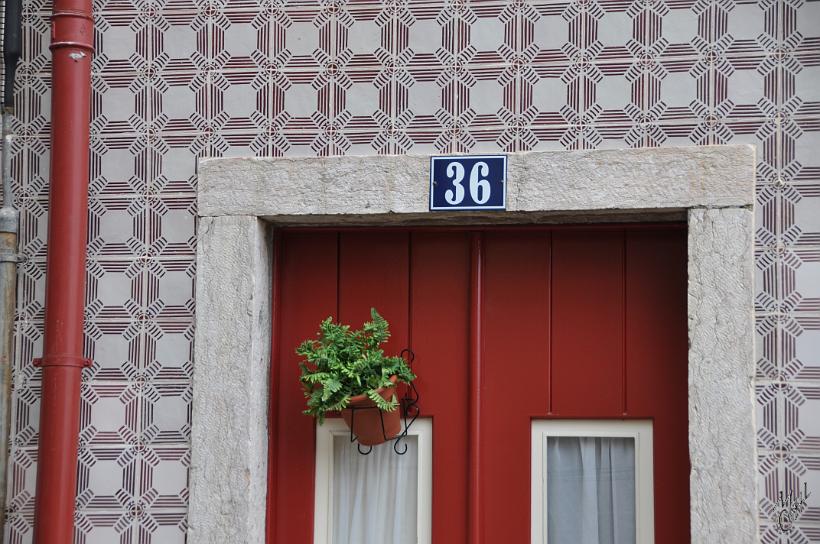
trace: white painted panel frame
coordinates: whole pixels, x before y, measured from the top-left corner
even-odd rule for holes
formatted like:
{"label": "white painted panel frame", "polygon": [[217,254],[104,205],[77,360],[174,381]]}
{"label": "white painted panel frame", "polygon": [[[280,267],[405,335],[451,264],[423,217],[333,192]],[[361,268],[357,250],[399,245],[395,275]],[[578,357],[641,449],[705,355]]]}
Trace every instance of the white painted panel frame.
{"label": "white painted panel frame", "polygon": [[[333,447],[334,437],[339,436],[349,438],[350,430],[341,419],[326,419],[324,424],[316,426],[316,453],[314,517],[314,544],[335,544],[332,539],[333,485],[334,480],[333,465]],[[417,544],[431,544],[432,525],[432,419],[418,417],[408,429],[408,435],[416,437],[418,454],[417,465],[418,486],[417,491]],[[392,448],[392,441],[384,445]]]}
{"label": "white painted panel frame", "polygon": [[546,477],[547,471],[546,448],[547,440],[551,437],[587,437],[632,438],[635,444],[636,538],[637,544],[654,544],[653,441],[652,420],[532,420],[531,487],[531,544],[548,544],[547,523],[548,505],[546,495],[547,484]]}

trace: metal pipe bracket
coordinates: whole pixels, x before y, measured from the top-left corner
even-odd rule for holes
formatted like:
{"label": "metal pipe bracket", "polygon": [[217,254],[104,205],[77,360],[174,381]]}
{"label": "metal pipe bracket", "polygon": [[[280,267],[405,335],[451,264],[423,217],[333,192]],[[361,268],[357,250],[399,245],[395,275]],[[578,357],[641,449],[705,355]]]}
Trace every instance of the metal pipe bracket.
{"label": "metal pipe bracket", "polygon": [[51,50],[68,47],[85,50],[89,55],[94,52],[93,35],[93,18],[90,13],[70,10],[61,10],[53,13],[51,21]]}
{"label": "metal pipe bracket", "polygon": [[71,356],[45,356],[47,357],[33,359],[33,366],[38,367],[46,367],[63,366],[79,368],[87,368],[92,366],[92,360],[87,358]]}

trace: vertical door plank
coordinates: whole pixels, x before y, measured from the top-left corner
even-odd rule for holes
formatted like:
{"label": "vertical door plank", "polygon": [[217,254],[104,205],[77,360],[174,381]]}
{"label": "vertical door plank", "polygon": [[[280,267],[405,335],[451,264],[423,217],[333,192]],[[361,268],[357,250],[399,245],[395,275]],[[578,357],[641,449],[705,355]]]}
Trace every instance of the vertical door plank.
{"label": "vertical door plank", "polygon": [[411,289],[411,314],[412,348],[416,356],[414,366],[420,398],[421,417],[433,417],[433,502],[432,531],[434,543],[466,543],[467,438],[468,368],[470,252],[468,235],[464,233],[438,233],[422,232],[412,234]]}
{"label": "vertical door plank", "polygon": [[689,473],[687,409],[687,337],[686,232],[682,230],[641,231],[627,232],[626,254],[627,272],[626,280],[628,300],[626,318],[627,388],[627,409],[629,416],[654,418],[655,542],[689,542],[689,519],[681,514],[689,511]]}
{"label": "vertical door plank", "polygon": [[408,259],[409,237],[408,232],[388,231],[341,232],[339,240],[339,319],[353,328],[359,328],[363,322],[370,319],[370,310],[373,306],[390,324],[391,339],[384,345],[385,354],[395,355],[408,346],[408,289],[409,263]]}
{"label": "vertical door plank", "polygon": [[275,515],[270,541],[297,544],[312,544],[315,455],[315,432],[313,419],[301,413],[305,406],[305,400],[299,380],[298,357],[294,351],[302,340],[315,337],[320,321],[336,313],[337,237],[336,233],[285,233],[282,240],[280,278],[281,313],[278,319],[280,326],[280,347],[272,378],[279,381],[271,389],[278,392],[273,412],[276,418],[275,455],[277,461]]}
{"label": "vertical door plank", "polygon": [[552,344],[553,414],[558,416],[601,418],[621,415],[623,410],[623,318],[624,308],[623,231],[560,230],[553,233],[552,322]]}
{"label": "vertical door plank", "polygon": [[530,485],[531,417],[547,414],[549,385],[549,233],[500,232],[484,234],[483,341],[480,393],[481,440],[480,455],[482,509],[481,514],[481,542],[486,544],[504,542],[530,542]]}

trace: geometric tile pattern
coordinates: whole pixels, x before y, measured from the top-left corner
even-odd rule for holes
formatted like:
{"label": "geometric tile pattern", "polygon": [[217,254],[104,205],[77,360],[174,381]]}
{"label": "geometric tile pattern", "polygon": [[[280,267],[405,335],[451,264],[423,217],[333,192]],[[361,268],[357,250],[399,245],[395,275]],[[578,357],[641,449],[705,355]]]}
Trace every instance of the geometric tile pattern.
{"label": "geometric tile pattern", "polygon": [[[91,129],[88,275],[85,351],[95,364],[84,373],[76,528],[76,542],[169,543],[185,541],[191,392],[196,160],[205,156],[255,155],[264,156],[477,152],[747,143],[757,147],[756,260],[757,395],[761,525],[764,542],[820,542],[820,4],[818,0],[433,0],[100,0],[95,3],[96,26]],[[24,2],[24,55],[18,78],[13,171],[21,209],[21,248],[27,259],[20,269],[16,332],[15,395],[8,542],[31,541],[40,380],[30,361],[42,352],[44,273],[48,212],[50,73],[48,0]],[[814,492],[807,511],[787,538],[776,533],[769,522],[777,489],[807,481]]]}

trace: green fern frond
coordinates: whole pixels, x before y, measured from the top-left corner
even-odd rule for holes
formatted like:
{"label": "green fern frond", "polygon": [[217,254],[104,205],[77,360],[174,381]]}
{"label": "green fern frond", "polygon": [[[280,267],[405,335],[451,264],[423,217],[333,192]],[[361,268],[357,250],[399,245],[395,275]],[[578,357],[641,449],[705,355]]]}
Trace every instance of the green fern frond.
{"label": "green fern frond", "polygon": [[415,376],[404,359],[396,356],[386,356],[380,346],[390,338],[388,322],[372,307],[370,321],[365,322],[360,330],[351,330],[350,326],[335,323],[331,316],[321,321],[316,338],[304,340],[295,350],[302,359],[299,364],[300,380],[304,387],[307,406],[305,413],[323,421],[327,412],[342,410],[348,406],[350,397],[364,394],[383,411],[394,411],[399,405],[395,395],[387,401],[376,392],[380,388],[392,387],[390,378],[395,375],[398,382],[411,383]]}

